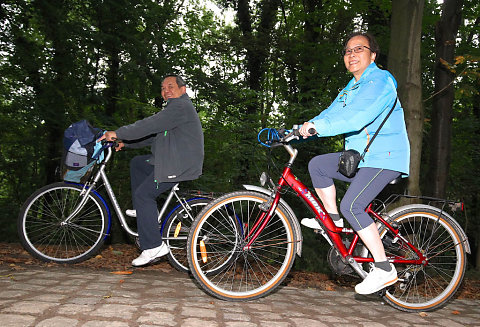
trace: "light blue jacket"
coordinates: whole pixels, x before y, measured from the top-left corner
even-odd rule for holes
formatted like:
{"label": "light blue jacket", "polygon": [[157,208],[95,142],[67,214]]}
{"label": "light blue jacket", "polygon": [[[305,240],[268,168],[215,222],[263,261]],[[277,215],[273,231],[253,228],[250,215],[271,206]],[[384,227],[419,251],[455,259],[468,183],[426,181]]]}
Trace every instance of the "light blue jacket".
{"label": "light blue jacket", "polygon": [[[329,107],[311,120],[314,125],[319,137],[331,136],[345,134],[345,149],[354,149],[362,154],[368,142],[373,136],[393,105],[397,96],[396,88],[397,84],[394,78],[388,71],[379,69],[373,62],[367,68],[356,83],[354,77],[339,94]],[[405,124],[403,108],[398,100],[396,107],[371,145],[359,167],[383,168],[400,172],[404,175],[409,175],[410,147]]]}

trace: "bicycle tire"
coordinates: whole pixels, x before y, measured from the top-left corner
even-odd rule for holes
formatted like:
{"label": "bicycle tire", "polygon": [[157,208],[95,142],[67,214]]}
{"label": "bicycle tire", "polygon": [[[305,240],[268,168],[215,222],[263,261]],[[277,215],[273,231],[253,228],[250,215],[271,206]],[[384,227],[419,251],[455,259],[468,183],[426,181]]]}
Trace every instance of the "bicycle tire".
{"label": "bicycle tire", "polygon": [[250,231],[259,215],[265,211],[258,206],[268,204],[269,197],[260,193],[249,191],[239,191],[227,194],[213,201],[202,210],[193,223],[188,240],[187,252],[191,273],[203,289],[209,294],[223,300],[236,301],[244,301],[256,299],[265,296],[274,290],[287,276],[295,259],[296,247],[296,236],[291,216],[280,204],[268,224],[249,249],[245,249]]}
{"label": "bicycle tire", "polygon": [[166,221],[162,228],[162,238],[169,247],[168,260],[173,267],[179,271],[188,273],[189,269],[187,255],[187,240],[193,220],[191,217],[195,218],[198,214],[211,200],[206,198],[194,198],[192,199],[187,199],[187,210],[180,204],[166,219]]}
{"label": "bicycle tire", "polygon": [[34,257],[46,262],[66,263],[70,264],[85,261],[97,252],[103,244],[107,234],[109,220],[107,210],[102,200],[93,191],[89,193],[87,201],[79,213],[69,223],[63,223],[79,202],[81,198],[82,186],[63,182],[59,182],[45,186],[34,192],[26,201],[20,211],[17,222],[17,230],[23,247]]}
{"label": "bicycle tire", "polygon": [[[410,242],[426,256],[428,260],[427,264],[419,265],[395,264],[398,273],[399,281],[387,289],[384,298],[386,302],[397,309],[408,312],[433,311],[445,305],[454,295],[462,283],[466,267],[466,252],[461,235],[456,226],[446,214],[432,208],[420,207],[412,207],[400,210],[391,217],[393,221],[397,223],[401,235]],[[392,235],[384,228],[380,234],[384,244],[387,256],[392,257],[412,259],[418,258],[414,252],[405,246],[401,237],[394,243],[387,239]]]}

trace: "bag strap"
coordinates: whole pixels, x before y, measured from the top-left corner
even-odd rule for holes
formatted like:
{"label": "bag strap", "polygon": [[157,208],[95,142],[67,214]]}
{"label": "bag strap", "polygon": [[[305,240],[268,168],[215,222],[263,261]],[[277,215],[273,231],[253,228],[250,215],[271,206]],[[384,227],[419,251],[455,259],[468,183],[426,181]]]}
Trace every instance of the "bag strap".
{"label": "bag strap", "polygon": [[367,145],[361,156],[361,159],[362,161],[371,144],[378,134],[380,130],[383,126],[395,108],[397,103],[398,97],[397,97],[392,107],[387,115],[377,130],[372,138]]}

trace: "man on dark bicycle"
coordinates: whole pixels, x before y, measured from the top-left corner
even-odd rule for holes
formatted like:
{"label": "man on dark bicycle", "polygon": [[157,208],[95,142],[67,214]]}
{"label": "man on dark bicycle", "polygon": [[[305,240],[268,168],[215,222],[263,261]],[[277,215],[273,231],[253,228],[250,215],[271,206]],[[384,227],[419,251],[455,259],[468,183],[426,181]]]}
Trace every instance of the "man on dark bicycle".
{"label": "man on dark bicycle", "polygon": [[156,198],[162,193],[170,189],[178,182],[197,179],[202,173],[204,154],[203,132],[199,117],[189,97],[186,93],[186,84],[180,76],[174,75],[168,75],[162,82],[162,97],[167,103],[166,107],[158,113],[129,125],[123,126],[114,131],[107,131],[99,140],[112,141],[116,139],[121,140],[116,150],[120,150],[124,147],[137,148],[151,146],[151,154],[137,156],[132,159],[130,163],[131,185],[133,210],[127,210],[127,215],[136,216],[140,245],[142,252],[140,256],[132,261],[132,266],[143,266],[169,253],[169,248],[162,240],[159,229],[157,205]]}

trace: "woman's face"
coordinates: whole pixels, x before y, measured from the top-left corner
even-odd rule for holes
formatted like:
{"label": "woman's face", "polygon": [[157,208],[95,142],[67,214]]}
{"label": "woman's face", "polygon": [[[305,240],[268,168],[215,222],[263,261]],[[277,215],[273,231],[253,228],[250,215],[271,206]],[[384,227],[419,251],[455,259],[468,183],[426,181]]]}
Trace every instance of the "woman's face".
{"label": "woman's face", "polygon": [[[346,53],[344,56],[344,62],[347,69],[350,72],[354,75],[355,80],[358,80],[365,70],[376,58],[376,54],[369,49],[369,45],[367,37],[362,36],[353,36],[347,43],[346,49]],[[355,53],[354,49],[360,52]]]}

